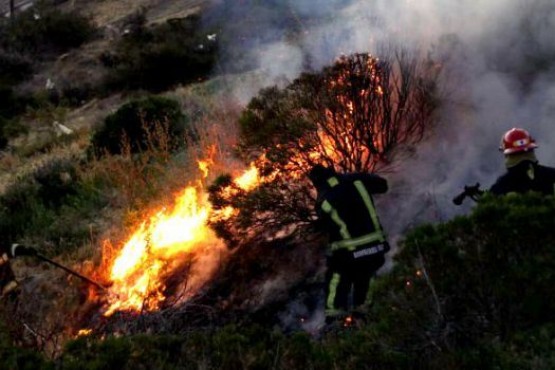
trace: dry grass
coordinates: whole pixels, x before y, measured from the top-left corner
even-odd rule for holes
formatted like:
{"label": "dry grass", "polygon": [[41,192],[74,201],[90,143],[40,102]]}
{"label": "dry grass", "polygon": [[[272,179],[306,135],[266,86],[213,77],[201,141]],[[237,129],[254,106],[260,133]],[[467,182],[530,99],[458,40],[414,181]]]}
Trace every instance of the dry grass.
{"label": "dry grass", "polygon": [[73,0],[63,5],[69,9],[76,9],[93,17],[96,24],[101,27],[116,23],[144,8],[153,15],[146,14],[151,22],[160,22],[170,18],[186,16],[200,10],[200,8],[208,2],[207,0],[111,0],[107,1]]}
{"label": "dry grass", "polygon": [[[3,153],[0,157],[0,195],[11,185],[17,182],[19,178],[32,174],[36,170],[44,165],[57,159],[72,158],[79,156],[88,141],[88,130],[80,130],[75,132],[69,142],[57,142],[61,139],[52,132],[35,132],[20,139],[15,151],[10,153]],[[41,152],[30,156],[22,155],[44,147],[50,148],[45,152]]]}
{"label": "dry grass", "polygon": [[[152,209],[173,201],[173,195],[190,183],[199,181],[206,185],[218,174],[242,167],[233,157],[232,152],[236,137],[235,124],[241,107],[224,95],[215,96],[204,90],[204,85],[177,89],[167,94],[179,100],[186,115],[193,105],[201,110],[201,114],[195,116],[195,122],[200,134],[200,142],[177,155],[170,154],[166,146],[158,149],[153,146],[139,157],[132,157],[129,153],[80,166],[79,178],[92,183],[101,176],[108,186],[94,190],[106,192],[111,201],[108,207],[99,211],[90,233],[90,239],[66,254],[54,257],[58,261],[91,277],[101,260],[101,247],[104,240],[113,240],[115,245],[129,235],[129,231]],[[70,278],[61,270],[29,260],[19,260],[14,267],[17,276],[23,283],[25,291],[21,314],[28,326],[27,333],[37,349],[55,355],[70,336],[76,317],[83,308],[83,295],[86,290],[80,282]],[[44,122],[39,130],[33,118],[28,116],[24,124],[31,128],[30,134],[19,138],[12,143],[13,151],[0,155],[0,194],[20,176],[28,175],[46,163],[62,158],[82,158],[88,146],[91,132],[105,117],[119,108],[126,98],[116,95],[103,99],[95,99],[80,107],[65,111],[61,123],[75,131],[70,140],[62,140],[52,131],[48,120]],[[98,25],[103,26],[120,20],[143,6],[150,7],[153,22],[186,15],[197,10],[206,1],[170,1],[124,0],[94,1],[76,0],[73,5],[92,15]],[[46,78],[86,80],[97,77],[88,75],[89,67],[93,67],[92,73],[98,73],[97,65],[92,62],[109,44],[105,39],[78,49],[60,58],[47,70],[42,71],[30,85],[42,90]],[[206,158],[213,160],[210,177],[203,180],[197,161]],[[152,141],[164,141],[164,130],[152,133]],[[35,151],[45,146],[48,150]],[[70,1],[63,6],[71,6]]]}

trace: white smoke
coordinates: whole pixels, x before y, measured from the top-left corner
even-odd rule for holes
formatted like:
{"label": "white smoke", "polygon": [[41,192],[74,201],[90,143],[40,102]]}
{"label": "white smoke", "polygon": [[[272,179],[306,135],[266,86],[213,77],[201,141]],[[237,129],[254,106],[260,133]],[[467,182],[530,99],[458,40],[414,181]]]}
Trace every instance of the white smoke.
{"label": "white smoke", "polygon": [[[369,52],[379,56],[379,45],[398,43],[433,56],[447,57],[444,69],[449,74],[445,88],[448,94],[441,108],[439,126],[433,138],[419,148],[412,159],[404,162],[397,174],[388,177],[395,201],[388,201],[388,209],[381,210],[383,220],[392,235],[400,233],[413,224],[444,219],[465,211],[468,207],[455,207],[450,201],[465,185],[480,182],[483,188],[488,188],[503,171],[503,158],[497,150],[502,133],[513,127],[525,127],[537,138],[540,147],[537,152],[541,164],[555,165],[555,132],[552,128],[555,116],[555,3],[551,0],[535,0],[526,2],[515,0],[474,1],[470,0],[357,0],[353,1],[325,0],[291,0],[287,1],[252,2],[259,5],[240,9],[242,19],[257,19],[256,28],[248,29],[254,22],[245,21],[239,32],[244,35],[257,35],[257,41],[245,56],[258,68],[260,86],[249,88],[253,93],[284,78],[291,80],[308,68],[317,70],[333,61],[338,55],[356,52]],[[282,28],[277,15],[268,11],[274,7],[281,8]],[[296,37],[290,37],[287,25],[297,28]],[[245,101],[244,88],[239,88]]]}
{"label": "white smoke", "polygon": [[[398,166],[398,173],[387,175],[391,191],[377,200],[382,220],[394,243],[408,228],[422,223],[446,220],[469,209],[471,201],[467,200],[463,207],[456,207],[451,200],[464,186],[478,182],[486,189],[504,172],[503,156],[497,150],[503,133],[514,126],[528,129],[538,142],[537,156],[542,164],[555,166],[555,2],[551,0],[490,0],[486,1],[464,0],[328,0],[267,1],[286,6],[282,13],[284,20],[300,30],[292,38],[285,28],[280,28],[274,14],[269,22],[259,21],[256,29],[240,28],[243,34],[258,34],[256,46],[246,56],[265,73],[259,86],[250,90],[254,92],[284,77],[291,79],[307,69],[316,70],[331,63],[337,55],[358,52],[369,52],[377,55],[381,44],[395,43],[418,49],[424,54],[443,58],[446,95],[441,107],[438,127],[433,136],[419,146],[413,156]],[[245,20],[263,14],[243,8]]]}

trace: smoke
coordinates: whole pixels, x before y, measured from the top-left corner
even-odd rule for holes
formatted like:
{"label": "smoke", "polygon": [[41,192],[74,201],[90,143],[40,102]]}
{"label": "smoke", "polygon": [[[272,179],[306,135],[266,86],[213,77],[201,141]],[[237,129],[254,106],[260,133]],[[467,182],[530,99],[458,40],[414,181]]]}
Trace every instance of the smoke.
{"label": "smoke", "polygon": [[[468,199],[462,207],[454,206],[451,200],[465,185],[479,183],[486,190],[504,170],[503,157],[497,150],[503,133],[514,126],[528,129],[538,142],[537,156],[542,164],[555,166],[555,80],[555,3],[551,0],[501,0],[483,1],[461,0],[351,0],[307,0],[253,1],[221,1],[211,9],[210,17],[230,20],[221,29],[224,42],[224,69],[236,72],[250,71],[259,74],[258,85],[247,89],[254,93],[260,88],[294,78],[304,71],[317,70],[332,63],[338,55],[356,52],[369,52],[379,56],[380,45],[399,44],[439,60],[443,66],[442,86],[443,96],[436,129],[426,141],[417,147],[413,155],[396,166],[396,173],[386,174],[391,191],[378,199],[378,211],[394,245],[406,230],[421,223],[443,221],[469,210],[472,202]],[[245,87],[239,84],[236,88],[245,104],[250,97],[244,95]]]}
{"label": "smoke", "polygon": [[[504,170],[502,156],[497,150],[502,133],[513,127],[525,127],[537,138],[540,147],[536,153],[542,164],[555,165],[555,132],[552,128],[555,116],[555,44],[555,3],[550,0],[535,0],[524,3],[518,0],[473,1],[469,0],[401,0],[351,1],[329,0],[251,1],[223,1],[213,7],[209,17],[230,20],[223,27],[225,56],[230,56],[230,50],[240,50],[233,58],[224,59],[225,68],[238,71],[251,70],[257,73],[259,86],[251,86],[247,91],[254,93],[263,87],[292,79],[307,70],[317,70],[332,63],[338,55],[356,52],[369,52],[379,56],[380,45],[398,44],[438,59],[444,66],[443,86],[444,95],[437,129],[429,140],[417,149],[413,157],[402,162],[396,173],[389,176],[391,190],[386,209],[381,210],[383,223],[394,237],[415,224],[447,219],[459,213],[468,211],[468,207],[455,207],[450,201],[465,185],[479,183],[487,189]],[[244,95],[245,87],[238,85],[236,90],[241,92],[240,100],[246,103],[251,96]]]}

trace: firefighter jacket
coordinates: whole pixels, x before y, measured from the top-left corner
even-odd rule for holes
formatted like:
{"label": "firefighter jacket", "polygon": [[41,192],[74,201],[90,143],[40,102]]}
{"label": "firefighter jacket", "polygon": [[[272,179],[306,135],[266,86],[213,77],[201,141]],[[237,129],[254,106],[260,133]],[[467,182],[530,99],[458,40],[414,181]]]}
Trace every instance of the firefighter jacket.
{"label": "firefighter jacket", "polygon": [[318,194],[316,205],[321,228],[325,229],[330,234],[330,246],[332,251],[345,248],[352,251],[362,246],[374,245],[385,242],[385,236],[378,218],[371,195],[375,193],[383,193],[387,191],[387,181],[377,175],[361,173],[354,173],[350,174],[336,174],[328,178],[326,182],[317,186]]}
{"label": "firefighter jacket", "polygon": [[502,195],[513,192],[520,193],[524,193],[530,191],[534,191],[539,192],[545,195],[555,195],[555,168],[548,167],[540,165],[533,161],[526,160],[512,167],[508,168],[507,172],[498,178],[489,191],[496,195]]}

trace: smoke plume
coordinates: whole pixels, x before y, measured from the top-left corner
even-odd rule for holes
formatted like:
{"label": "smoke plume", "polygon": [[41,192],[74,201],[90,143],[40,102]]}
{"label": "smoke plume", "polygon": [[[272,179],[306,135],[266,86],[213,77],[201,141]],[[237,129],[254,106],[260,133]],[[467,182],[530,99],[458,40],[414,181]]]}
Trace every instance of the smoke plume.
{"label": "smoke plume", "polygon": [[369,52],[378,56],[382,45],[396,44],[435,58],[443,64],[442,90],[444,94],[437,128],[431,137],[418,147],[413,157],[396,166],[397,172],[388,175],[392,191],[381,201],[388,206],[380,210],[383,222],[394,237],[413,225],[428,221],[445,220],[458,213],[468,212],[468,206],[456,207],[450,201],[465,185],[479,183],[487,189],[504,170],[502,156],[497,150],[502,134],[513,126],[526,128],[538,139],[540,164],[555,165],[555,132],[551,127],[555,117],[555,25],[555,3],[549,0],[535,0],[524,3],[518,0],[470,1],[395,0],[357,1],[323,0],[251,1],[219,1],[208,18],[224,15],[229,21],[221,31],[224,39],[224,68],[233,71],[255,71],[259,85],[246,87],[239,84],[236,88],[237,96],[245,103],[262,87],[294,79],[303,71],[316,70],[332,63],[337,56],[357,52]]}
{"label": "smoke plume", "polygon": [[542,164],[555,166],[555,58],[555,3],[551,0],[532,0],[525,3],[518,0],[473,1],[469,0],[350,0],[285,0],[251,1],[219,1],[207,17],[221,17],[223,11],[229,22],[222,29],[224,69],[236,73],[248,71],[257,75],[258,86],[237,84],[235,91],[237,97],[245,103],[261,88],[294,79],[303,71],[314,71],[332,63],[338,55],[359,52],[369,52],[379,57],[380,46],[393,44],[400,45],[437,60],[444,67],[441,82],[442,99],[437,127],[431,135],[413,151],[413,155],[395,166],[395,172],[384,174],[390,182],[390,192],[378,198],[378,211],[394,245],[406,230],[419,224],[447,220],[457,214],[466,213],[472,205],[470,199],[460,208],[450,201],[464,186],[479,182],[485,190],[505,171],[503,157],[498,148],[502,134],[512,127],[527,128],[538,143],[537,157]]}

